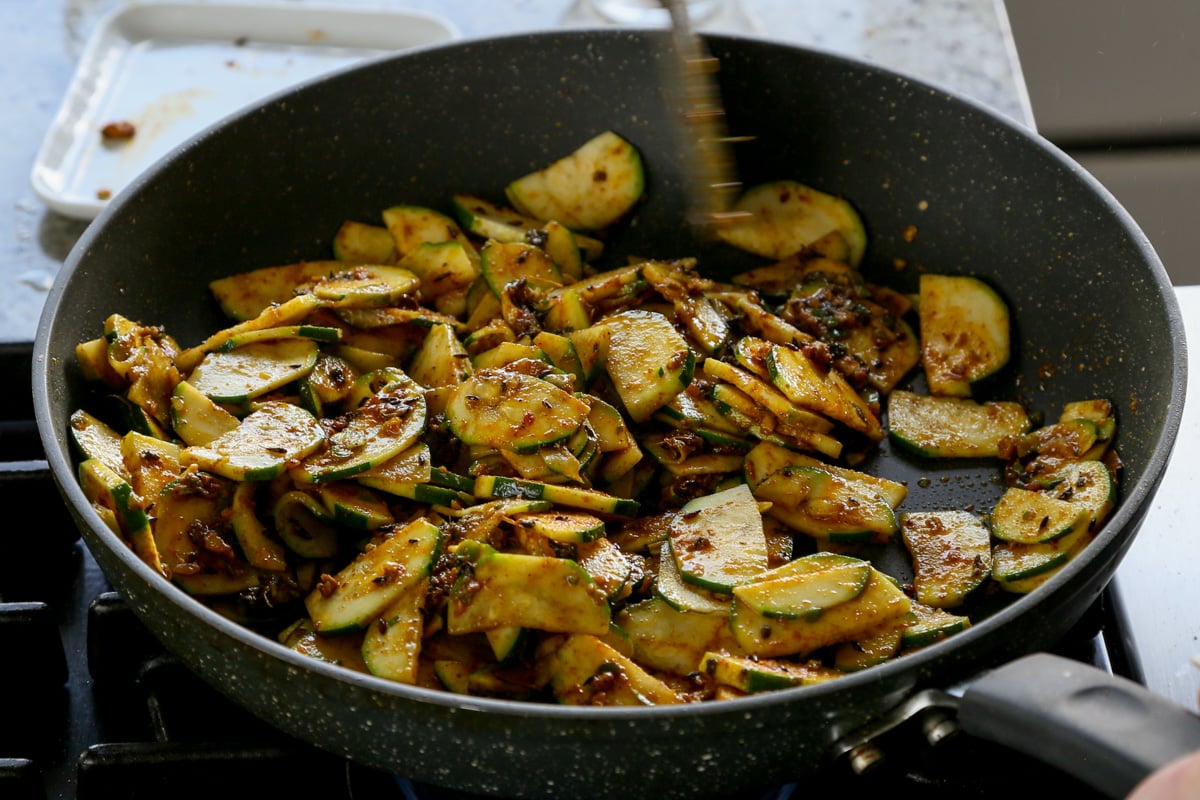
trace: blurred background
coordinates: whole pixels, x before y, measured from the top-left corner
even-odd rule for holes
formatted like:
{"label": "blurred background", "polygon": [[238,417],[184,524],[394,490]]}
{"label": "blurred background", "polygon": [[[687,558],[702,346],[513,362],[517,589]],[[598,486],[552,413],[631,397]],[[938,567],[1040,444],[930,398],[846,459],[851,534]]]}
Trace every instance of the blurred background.
{"label": "blurred background", "polygon": [[1200,204],[1200,62],[1200,2],[1184,0],[1004,0],[1038,130],[1074,157],[1115,194],[1152,241],[1176,285],[1200,283],[1200,227],[1195,216]]}

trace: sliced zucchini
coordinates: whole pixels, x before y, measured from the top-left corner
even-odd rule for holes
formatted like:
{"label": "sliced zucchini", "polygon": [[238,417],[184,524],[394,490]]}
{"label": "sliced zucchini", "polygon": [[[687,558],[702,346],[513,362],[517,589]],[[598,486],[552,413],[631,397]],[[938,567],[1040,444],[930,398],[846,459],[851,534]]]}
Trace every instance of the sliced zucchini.
{"label": "sliced zucchini", "polygon": [[251,343],[227,352],[208,352],[187,379],[192,386],[216,402],[227,403],[243,403],[278,389],[307,375],[315,365],[319,347],[318,343],[308,339],[291,338]]}
{"label": "sliced zucchini", "polygon": [[398,265],[417,275],[420,280],[420,295],[423,300],[434,303],[442,313],[452,313],[438,303],[444,298],[450,298],[461,292],[466,292],[479,275],[479,256],[469,242],[457,240],[422,242],[405,253]]}
{"label": "sliced zucchini", "polygon": [[991,537],[988,529],[981,519],[967,511],[947,510],[941,511],[904,513],[900,518],[902,538],[913,560],[915,597],[920,603],[937,608],[948,608],[961,605],[969,594],[979,587],[991,574]]}
{"label": "sliced zucchini", "polygon": [[1011,338],[1009,308],[992,287],[975,277],[963,275],[942,275],[926,273],[920,277],[918,310],[922,347],[922,361],[930,394],[970,397],[973,384],[995,373],[1007,364],[1010,358]]}
{"label": "sliced zucchini", "polygon": [[797,686],[813,685],[841,677],[844,673],[825,666],[818,661],[798,662],[743,656],[737,656],[726,653],[708,651],[702,658],[699,665],[699,671],[719,683],[749,693],[782,689]]}
{"label": "sliced zucchini", "polygon": [[105,422],[84,410],[80,409],[73,412],[70,417],[70,432],[72,440],[84,460],[96,459],[121,475],[126,474],[122,452],[122,436]]}
{"label": "sliced zucchini", "polygon": [[239,546],[248,563],[255,568],[276,572],[281,572],[288,569],[286,552],[282,543],[272,536],[257,514],[257,497],[259,484],[251,482],[240,482],[234,490],[231,508],[230,522]]}
{"label": "sliced zucchini", "polygon": [[459,545],[455,554],[464,559],[464,569],[450,591],[447,615],[447,630],[452,634],[479,632],[499,627],[516,626],[551,632],[607,634],[612,618],[605,594],[578,563],[568,559],[499,552],[481,542],[467,541]]}
{"label": "sliced zucchini", "polygon": [[1018,544],[1031,544],[1048,542],[1066,535],[1080,527],[1087,527],[1092,519],[1089,510],[1083,505],[1060,499],[1044,492],[1011,487],[1002,494],[991,512],[990,525],[992,533],[997,539]]}
{"label": "sliced zucchini", "polygon": [[837,646],[834,653],[834,668],[843,672],[854,672],[883,663],[899,654],[903,630],[912,621],[905,617],[900,617],[876,632],[850,642],[845,642]]}
{"label": "sliced zucchini", "polygon": [[734,588],[733,592],[737,599],[758,614],[769,619],[817,619],[830,608],[857,598],[865,589],[871,575],[869,561],[850,561],[823,569],[764,580],[760,579]]}
{"label": "sliced zucchini", "polygon": [[623,517],[636,517],[640,506],[637,501],[618,497],[592,489],[581,487],[550,484],[495,475],[484,475],[476,476],[474,488],[475,496],[482,498],[515,499],[550,502],[557,506],[564,506],[594,513]]}
{"label": "sliced zucchini", "polygon": [[302,618],[283,630],[277,638],[286,647],[322,662],[334,664],[365,674],[368,670],[362,659],[360,639],[354,636],[324,636],[317,633],[308,619]]}
{"label": "sliced zucchini", "polygon": [[883,435],[880,422],[867,404],[836,369],[820,369],[799,349],[772,344],[767,352],[766,367],[772,382],[791,402],[835,420],[875,441],[882,439]]}
{"label": "sliced zucchini", "polygon": [[583,401],[545,380],[514,370],[501,368],[479,370],[458,385],[446,408],[447,423],[454,434],[465,444],[527,452],[567,439],[578,430],[588,416],[589,408]]}
{"label": "sliced zucchini", "polygon": [[799,465],[784,467],[765,478],[754,491],[754,497],[772,504],[765,512],[797,531],[821,540],[836,542],[868,542],[885,543],[891,540],[898,529],[898,522],[893,508],[869,482],[855,480],[820,467]]}
{"label": "sliced zucchini", "polygon": [[425,429],[427,415],[424,393],[412,379],[404,379],[371,397],[349,414],[345,426],[328,437],[324,448],[306,457],[291,473],[300,483],[318,483],[348,478],[381,465],[412,446]]}
{"label": "sliced zucchini", "polygon": [[613,131],[605,131],[585,143],[569,155],[543,168],[512,181],[505,189],[506,198],[519,212],[539,219],[559,221],[574,230],[592,231],[607,227],[628,213],[640,198],[644,187],[644,175],[641,157],[636,147]]}
{"label": "sliced zucchini", "polygon": [[441,546],[441,533],[437,526],[422,518],[375,537],[372,547],[365,550],[329,580],[323,580],[304,600],[316,632],[326,634],[365,628],[409,588],[423,581],[430,571]]}
{"label": "sliced zucchini", "polygon": [[911,601],[892,579],[872,568],[871,578],[862,593],[853,599],[830,607],[816,619],[772,619],[759,614],[740,600],[735,592],[731,612],[730,623],[738,642],[748,653],[762,657],[775,657],[807,654],[817,649],[842,642],[855,641],[910,611]]}
{"label": "sliced zucchini", "polygon": [[304,559],[327,559],[336,555],[339,549],[339,537],[331,515],[320,500],[308,492],[300,490],[290,490],[276,498],[272,510],[272,517],[275,530],[280,539],[293,552]]}
{"label": "sliced zucchini", "polygon": [[750,187],[734,204],[732,210],[736,212],[748,212],[749,218],[718,227],[718,233],[725,242],[765,258],[782,259],[799,252],[831,233],[838,232],[850,246],[846,261],[857,267],[865,251],[867,239],[863,223],[858,213],[848,201],[792,180],[778,180]]}
{"label": "sliced zucchini", "polygon": [[683,698],[667,684],[647,671],[597,636],[576,634],[568,637],[539,664],[539,670],[547,674],[550,688],[560,703],[572,705],[639,706],[677,704],[683,702]]}
{"label": "sliced zucchini", "polygon": [[340,525],[359,530],[373,531],[394,522],[394,518],[386,502],[377,494],[365,486],[342,482],[323,483],[315,489],[315,493],[328,512],[332,520]]}
{"label": "sliced zucchini", "polygon": [[671,552],[670,545],[664,541],[659,548],[660,555],[653,593],[676,611],[706,614],[719,614],[727,616],[730,608],[730,599],[728,593],[719,594],[684,580],[677,562]]}
{"label": "sliced zucchini", "polygon": [[171,399],[171,420],[174,433],[188,445],[195,446],[207,445],[216,439],[236,429],[239,424],[239,419],[188,381],[180,381],[176,386]]}
{"label": "sliced zucchini", "polygon": [[644,422],[692,381],[696,358],[684,338],[661,313],[636,309],[614,314],[594,324],[609,331],[603,364],[628,415],[636,422]]}
{"label": "sliced zucchini", "polygon": [[297,290],[310,292],[319,298],[324,306],[331,308],[377,308],[402,303],[406,297],[414,296],[422,283],[417,274],[403,267],[393,266],[360,264],[342,273],[317,279],[301,286]]}
{"label": "sliced zucchini", "polygon": [[[210,291],[227,317],[240,322],[253,320],[270,309],[287,303],[295,299],[297,287],[315,280],[339,274],[347,270],[350,266],[340,261],[322,261],[318,260],[254,269],[214,280],[209,285]],[[304,303],[314,309],[320,303],[316,297],[309,297]]]}
{"label": "sliced zucchini", "polygon": [[748,582],[767,569],[768,561],[767,544],[757,503],[748,486],[740,484],[733,488],[697,498],[687,503],[672,520],[668,535],[669,551],[684,581],[706,590],[727,594],[740,584]]}
{"label": "sliced zucchini", "polygon": [[677,610],[662,598],[654,598],[624,607],[617,616],[616,622],[632,640],[634,660],[648,668],[683,676],[696,670],[705,652],[714,651],[733,653],[743,652],[734,638],[729,624],[728,605],[723,605],[718,613],[701,613]]}
{"label": "sliced zucchini", "polygon": [[382,221],[392,236],[402,266],[406,255],[424,243],[460,242],[470,247],[465,234],[462,229],[452,218],[433,209],[421,206],[401,204],[386,208],[381,213]]}
{"label": "sliced zucchini", "polygon": [[575,544],[593,541],[604,537],[606,532],[604,521],[590,514],[574,511],[553,511],[520,514],[513,517],[513,525],[555,541]]}
{"label": "sliced zucchini", "polygon": [[167,575],[143,502],[126,479],[97,458],[90,458],[80,462],[76,470],[82,490],[94,507],[107,510],[117,522],[118,530],[114,531],[123,537],[140,559],[161,575]]}
{"label": "sliced zucchini", "polygon": [[999,444],[1006,437],[1022,435],[1030,429],[1030,419],[1024,407],[1017,402],[1001,401],[979,402],[963,397],[920,395],[906,390],[893,390],[888,396],[888,433],[894,442],[916,454],[931,458],[994,458],[999,456]]}
{"label": "sliced zucchini", "polygon": [[416,683],[424,628],[422,611],[426,590],[427,578],[410,584],[381,611],[378,619],[366,627],[361,647],[361,653],[364,664],[371,674],[391,680],[411,684]]}
{"label": "sliced zucchini", "polygon": [[916,619],[903,628],[901,634],[901,649],[910,649],[929,646],[967,629],[972,625],[969,617],[952,613],[940,608],[929,607],[917,602],[911,607]]}
{"label": "sliced zucchini", "polygon": [[867,484],[895,510],[908,495],[908,487],[902,483],[868,473],[824,462],[808,454],[797,452],[770,442],[759,442],[745,456],[743,466],[743,477],[753,490],[769,476],[788,466],[807,466],[819,468],[852,482],[862,482]]}
{"label": "sliced zucchini", "polygon": [[386,228],[353,220],[345,220],[334,235],[332,246],[334,258],[345,263],[354,264],[364,263],[382,265],[394,264],[397,259],[395,244],[391,234]]}
{"label": "sliced zucchini", "polygon": [[558,267],[545,251],[523,242],[508,243],[489,241],[481,250],[480,270],[486,282],[496,296],[502,299],[506,288],[512,282],[522,280],[531,285],[547,289],[562,285],[563,279]]}
{"label": "sliced zucchini", "polygon": [[188,446],[182,453],[184,463],[195,464],[204,470],[237,481],[253,481],[270,480],[282,474],[290,465],[316,451],[325,441],[325,430],[311,414],[298,406],[280,401],[267,401],[247,416],[233,429],[203,445]]}
{"label": "sliced zucchini", "polygon": [[446,325],[435,325],[429,329],[407,370],[410,377],[426,388],[433,388],[443,386],[456,386],[468,378],[473,370],[470,357],[452,328]]}

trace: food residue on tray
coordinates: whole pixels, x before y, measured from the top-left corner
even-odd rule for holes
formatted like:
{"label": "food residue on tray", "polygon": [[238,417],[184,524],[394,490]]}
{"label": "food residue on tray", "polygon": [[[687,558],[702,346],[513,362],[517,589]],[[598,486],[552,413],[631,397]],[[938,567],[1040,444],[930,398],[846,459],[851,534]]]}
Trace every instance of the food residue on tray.
{"label": "food residue on tray", "polygon": [[136,126],[131,122],[127,120],[109,122],[102,126],[101,131],[102,137],[107,141],[119,141],[132,139],[137,134]]}

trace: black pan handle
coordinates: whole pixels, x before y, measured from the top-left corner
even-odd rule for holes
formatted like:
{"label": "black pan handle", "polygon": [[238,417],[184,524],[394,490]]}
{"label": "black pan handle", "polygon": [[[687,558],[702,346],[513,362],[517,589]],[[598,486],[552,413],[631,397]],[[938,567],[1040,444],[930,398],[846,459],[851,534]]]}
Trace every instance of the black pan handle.
{"label": "black pan handle", "polygon": [[1123,798],[1146,776],[1175,759],[1200,748],[1200,717],[1134,682],[1071,659],[1040,653],[1014,661],[971,682],[960,699],[957,716],[961,729],[972,735],[1002,744],[1059,768],[1112,797]]}

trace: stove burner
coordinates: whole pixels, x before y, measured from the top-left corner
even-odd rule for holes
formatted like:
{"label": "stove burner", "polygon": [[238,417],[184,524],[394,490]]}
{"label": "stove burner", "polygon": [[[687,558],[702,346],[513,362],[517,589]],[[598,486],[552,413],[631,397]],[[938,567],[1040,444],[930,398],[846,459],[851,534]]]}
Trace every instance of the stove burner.
{"label": "stove burner", "polygon": [[[167,654],[107,583],[85,547],[55,487],[37,437],[29,391],[0,393],[0,500],[6,508],[33,508],[35,523],[30,527],[9,526],[0,536],[0,635],[5,655],[0,661],[0,706],[6,710],[0,730],[0,796],[6,800],[117,800],[247,798],[268,792],[273,796],[319,797],[323,800],[474,800],[472,795],[417,783],[350,762],[288,737],[229,701]],[[860,777],[838,769],[768,793],[764,800],[787,800],[822,791],[886,794],[940,800],[988,800],[1012,795],[1004,776],[1019,771],[1025,784],[1082,800],[1099,797],[1088,787],[1021,754],[962,735],[931,749],[917,732],[901,729],[881,743],[889,756],[880,768]],[[1103,597],[1054,651],[1128,677],[1134,673]],[[0,373],[14,379],[31,375],[31,346],[0,344]]]}

